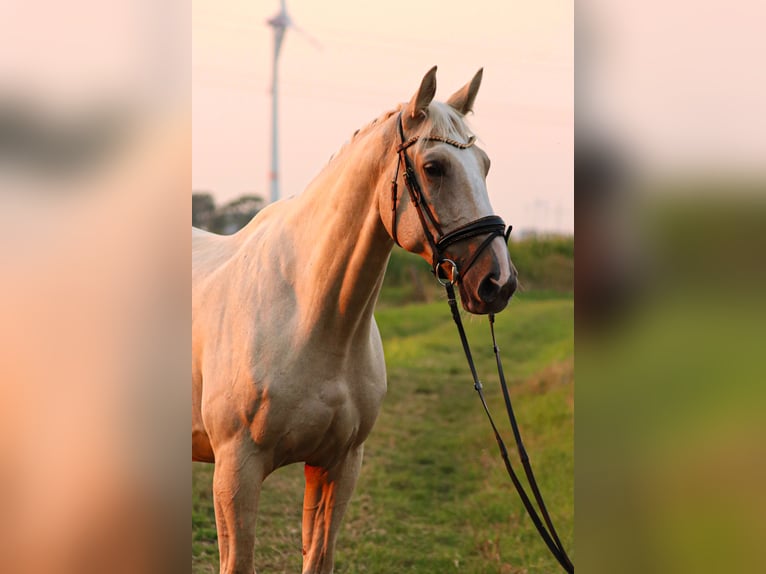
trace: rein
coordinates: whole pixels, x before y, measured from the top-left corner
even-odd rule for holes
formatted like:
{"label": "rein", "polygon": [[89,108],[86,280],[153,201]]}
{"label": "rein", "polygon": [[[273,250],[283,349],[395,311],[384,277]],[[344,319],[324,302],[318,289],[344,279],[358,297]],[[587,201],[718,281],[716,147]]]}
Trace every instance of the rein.
{"label": "rein", "polygon": [[483,392],[483,385],[479,379],[457,305],[456,296],[452,282],[448,282],[445,286],[453,319],[456,325],[474,383],[474,389],[476,390],[493,431],[506,469],[527,512],[538,532],[553,556],[567,573],[574,574],[574,567],[561,542],[553,524],[536,481],[530,461],[522,440],[512,405],[494,332],[494,314],[489,315],[490,328],[498,373],[506,408],[518,451],[526,476],[543,519],[539,515],[511,464],[505,444],[492,417]]}
{"label": "rein", "polygon": [[[500,217],[493,215],[480,218],[445,234],[425,200],[406,151],[420,139],[445,143],[460,149],[467,149],[476,142],[472,136],[467,143],[462,143],[452,139],[434,136],[420,138],[416,136],[405,141],[401,113],[397,119],[400,142],[397,148],[398,158],[396,170],[392,183],[392,236],[396,244],[400,246],[397,237],[397,217],[398,183],[400,168],[404,166],[403,179],[432,252],[432,270],[438,280],[445,288],[452,316],[455,322],[476,390],[493,431],[507,471],[531,520],[551,553],[567,573],[574,574],[574,567],[565,550],[554,527],[536,481],[527,452],[524,446],[513,409],[494,332],[494,314],[489,315],[490,328],[498,373],[506,408],[523,468],[539,510],[539,514],[511,465],[506,446],[490,413],[476,369],[458,308],[454,285],[464,276],[480,255],[496,237],[503,237],[507,242],[513,226],[506,227],[504,222]],[[484,234],[488,236],[460,270],[455,260],[446,257],[447,249],[455,243]],[[451,267],[449,278],[442,275],[445,264]],[[431,226],[439,237],[437,238],[431,231]]]}

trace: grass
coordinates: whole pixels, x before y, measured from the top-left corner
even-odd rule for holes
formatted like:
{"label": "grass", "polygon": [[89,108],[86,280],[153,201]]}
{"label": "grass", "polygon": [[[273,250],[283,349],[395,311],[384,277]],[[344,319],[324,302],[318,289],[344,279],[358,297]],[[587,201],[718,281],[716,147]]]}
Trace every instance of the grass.
{"label": "grass", "polygon": [[[559,570],[525,514],[508,478],[472,382],[446,302],[438,301],[401,307],[382,306],[376,315],[384,341],[390,386],[379,420],[366,444],[365,460],[358,485],[345,519],[336,550],[336,574],[374,573],[547,573]],[[521,429],[546,502],[564,544],[574,561],[573,526],[573,303],[571,295],[520,296],[497,320],[498,340]],[[275,472],[264,485],[259,516],[255,563],[259,573],[301,572],[300,526],[303,485],[302,465],[293,465]],[[217,572],[218,564],[211,490],[212,466],[193,463],[192,573]],[[494,369],[494,362],[486,320],[466,318],[467,330],[490,405],[507,442],[512,439]]]}

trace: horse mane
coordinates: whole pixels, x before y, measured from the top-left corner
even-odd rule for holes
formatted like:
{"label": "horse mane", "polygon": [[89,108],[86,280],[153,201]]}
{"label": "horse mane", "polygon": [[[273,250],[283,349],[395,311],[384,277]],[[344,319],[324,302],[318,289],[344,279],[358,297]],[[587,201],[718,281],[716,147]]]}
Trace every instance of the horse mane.
{"label": "horse mane", "polygon": [[[428,142],[422,138],[433,137],[442,137],[466,142],[474,135],[468,127],[463,115],[447,104],[442,102],[430,102],[427,112],[428,121],[422,122],[417,130],[413,133],[406,133],[407,138],[417,136],[421,138],[415,146],[420,148]],[[359,138],[365,135],[374,128],[402,110],[407,104],[399,104],[395,109],[385,112],[364,126],[356,130],[351,137],[336,153],[331,156],[330,161],[339,156],[345,149]]]}

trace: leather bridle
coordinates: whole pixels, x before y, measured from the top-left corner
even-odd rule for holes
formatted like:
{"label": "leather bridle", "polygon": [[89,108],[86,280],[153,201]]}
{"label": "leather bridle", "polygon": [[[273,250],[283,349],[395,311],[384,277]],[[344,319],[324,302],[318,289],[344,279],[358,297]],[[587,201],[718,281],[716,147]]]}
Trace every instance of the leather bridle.
{"label": "leather bridle", "polygon": [[[499,216],[491,215],[474,220],[445,234],[424,196],[415,171],[406,150],[419,141],[434,141],[444,143],[460,149],[467,149],[474,145],[475,137],[471,136],[466,144],[450,138],[438,136],[415,136],[405,140],[401,111],[397,120],[399,140],[400,142],[396,149],[398,157],[395,173],[391,183],[392,220],[391,227],[392,237],[395,243],[400,246],[397,233],[398,183],[400,171],[403,167],[403,179],[410,198],[415,209],[432,254],[432,271],[443,286],[447,283],[455,284],[468,272],[479,256],[491,243],[497,237],[504,237],[507,242],[512,226],[506,228],[506,224]],[[482,235],[487,235],[476,251],[459,267],[455,258],[447,258],[447,250],[456,243]],[[443,276],[445,264],[451,267],[449,277]]]}
{"label": "leather bridle", "polygon": [[[495,238],[504,237],[506,244],[513,226],[507,226],[500,217],[493,215],[482,217],[445,234],[424,197],[406,150],[420,140],[443,142],[459,149],[467,149],[476,142],[473,136],[465,144],[446,137],[433,136],[413,137],[405,141],[401,112],[398,117],[399,144],[396,149],[398,156],[396,171],[392,181],[392,239],[400,246],[397,236],[398,179],[402,165],[404,182],[416,211],[432,254],[432,269],[439,282],[445,287],[450,308],[473,379],[474,385],[494,433],[505,466],[527,512],[544,542],[555,559],[568,574],[574,574],[574,565],[566,552],[553,524],[534,475],[528,455],[524,446],[513,409],[494,332],[494,314],[489,314],[490,327],[499,379],[507,412],[520,458],[539,513],[512,466],[507,449],[489,410],[477,372],[458,308],[454,287],[466,274],[478,257]],[[463,240],[487,234],[486,238],[460,269],[454,259],[447,258],[447,250],[453,245]],[[450,277],[442,276],[445,263],[451,266]]]}

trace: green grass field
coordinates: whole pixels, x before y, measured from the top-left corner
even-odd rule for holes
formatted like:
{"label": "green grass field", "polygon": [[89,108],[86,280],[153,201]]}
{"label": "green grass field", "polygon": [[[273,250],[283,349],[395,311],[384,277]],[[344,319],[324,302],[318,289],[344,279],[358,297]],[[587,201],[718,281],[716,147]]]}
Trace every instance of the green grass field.
{"label": "green grass field", "polygon": [[[388,368],[389,388],[379,420],[367,442],[362,473],[338,540],[335,574],[373,573],[551,573],[560,571],[526,515],[508,478],[473,385],[446,302],[440,301],[395,307],[382,305],[376,316],[383,337]],[[565,547],[576,562],[573,544],[573,352],[573,300],[571,295],[521,293],[497,319],[498,341],[521,430],[542,491]],[[300,530],[303,486],[303,465],[293,465],[275,472],[263,485],[254,565],[259,574],[300,572],[302,559]],[[193,463],[192,573],[218,573],[218,558],[211,486],[213,466]],[[521,473],[497,380],[487,319],[466,317],[466,326],[490,406],[508,444],[516,470]]]}

